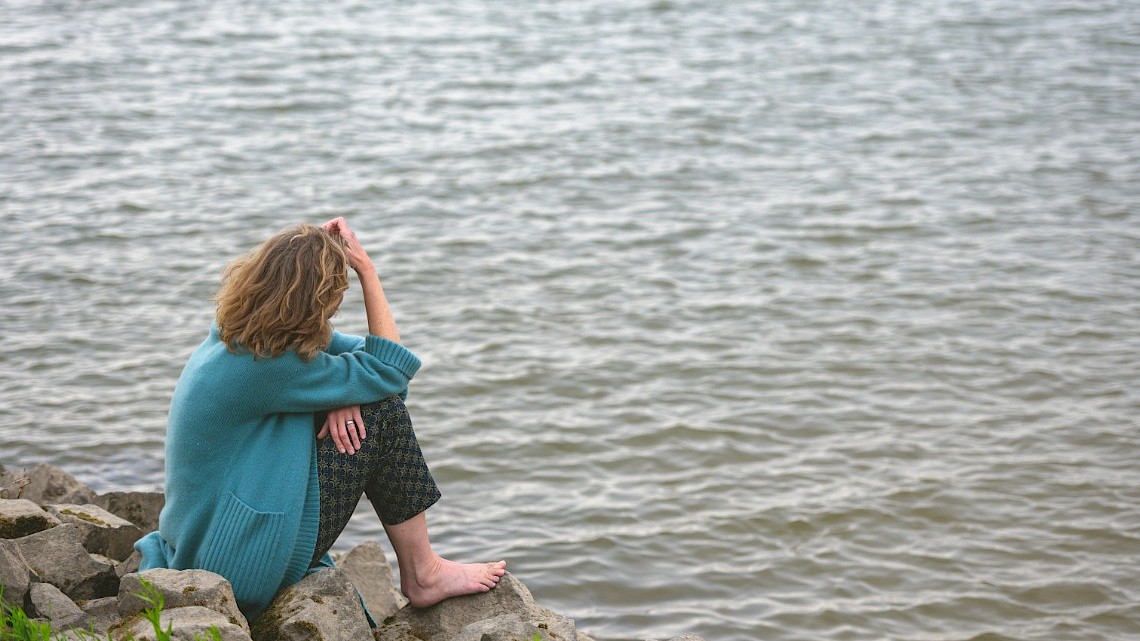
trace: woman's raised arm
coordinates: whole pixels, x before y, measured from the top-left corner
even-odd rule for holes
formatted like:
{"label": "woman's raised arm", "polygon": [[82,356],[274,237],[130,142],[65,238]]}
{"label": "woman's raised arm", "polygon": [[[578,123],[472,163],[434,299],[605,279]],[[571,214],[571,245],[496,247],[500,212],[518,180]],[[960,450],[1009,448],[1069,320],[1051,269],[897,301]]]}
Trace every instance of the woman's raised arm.
{"label": "woman's raised arm", "polygon": [[324,224],[323,228],[331,233],[339,235],[345,241],[345,249],[349,264],[356,273],[361,284],[365,305],[369,333],[396,342],[400,342],[398,329],[374,264],[343,217],[339,217]]}

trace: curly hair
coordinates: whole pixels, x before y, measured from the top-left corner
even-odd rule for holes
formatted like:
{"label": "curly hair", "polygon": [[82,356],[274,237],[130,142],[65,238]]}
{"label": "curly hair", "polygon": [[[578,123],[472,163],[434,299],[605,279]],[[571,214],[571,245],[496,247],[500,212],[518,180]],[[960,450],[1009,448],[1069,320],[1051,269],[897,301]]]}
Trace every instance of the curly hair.
{"label": "curly hair", "polygon": [[292,349],[304,360],[310,360],[327,346],[332,336],[331,318],[337,310],[348,287],[348,264],[342,240],[319,227],[303,224],[272,236],[246,255],[231,262],[224,270],[221,286],[214,300],[217,306],[216,319],[221,339],[232,352],[247,350],[257,357],[276,357]]}

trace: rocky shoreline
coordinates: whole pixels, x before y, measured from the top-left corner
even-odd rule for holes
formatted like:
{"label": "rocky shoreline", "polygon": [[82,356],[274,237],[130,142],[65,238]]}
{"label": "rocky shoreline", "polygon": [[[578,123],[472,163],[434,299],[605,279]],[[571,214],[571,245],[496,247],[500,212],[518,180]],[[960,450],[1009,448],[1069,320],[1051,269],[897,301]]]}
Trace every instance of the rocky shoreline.
{"label": "rocky shoreline", "polygon": [[[144,534],[157,528],[158,515],[164,503],[162,493],[132,492],[96,493],[58,467],[41,464],[28,471],[8,472],[0,465],[0,585],[4,602],[48,623],[66,639],[80,640],[77,630],[95,632],[101,639],[133,637],[141,641],[155,639],[153,625],[140,615],[149,604],[139,597],[144,581],[160,593],[165,601],[161,625],[172,630],[172,640],[191,641],[214,627],[226,641],[594,641],[576,628],[573,619],[538,605],[524,583],[508,572],[498,587],[487,593],[453,598],[428,608],[411,608],[393,583],[392,569],[379,543],[364,543],[336,559],[337,568],[319,570],[279,593],[267,611],[250,626],[237,607],[230,584],[223,577],[203,570],[154,570],[138,573],[139,557],[131,546]],[[695,635],[682,635],[670,641],[703,641]]]}

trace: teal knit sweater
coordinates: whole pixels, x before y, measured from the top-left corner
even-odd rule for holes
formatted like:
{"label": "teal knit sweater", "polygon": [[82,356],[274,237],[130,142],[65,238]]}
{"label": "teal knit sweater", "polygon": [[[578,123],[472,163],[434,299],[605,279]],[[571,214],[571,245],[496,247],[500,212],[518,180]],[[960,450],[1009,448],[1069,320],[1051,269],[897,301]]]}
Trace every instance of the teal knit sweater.
{"label": "teal knit sweater", "polygon": [[251,622],[268,606],[278,590],[303,578],[315,549],[319,518],[319,494],[313,414],[317,411],[372,402],[403,393],[421,364],[412,352],[392,341],[370,335],[364,338],[335,333],[328,348],[306,363],[293,351],[275,358],[254,358],[251,354],[229,352],[216,327],[190,357],[175,388],[167,425],[165,471],[165,506],[161,512],[159,530],[135,543],[142,556],[140,571],[155,568],[206,569],[230,580],[239,606]]}

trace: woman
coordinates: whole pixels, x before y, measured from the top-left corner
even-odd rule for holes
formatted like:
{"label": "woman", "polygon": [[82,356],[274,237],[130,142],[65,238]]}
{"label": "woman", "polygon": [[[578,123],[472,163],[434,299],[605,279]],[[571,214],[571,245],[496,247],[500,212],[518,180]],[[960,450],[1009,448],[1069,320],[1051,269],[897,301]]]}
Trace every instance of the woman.
{"label": "woman", "polygon": [[[304,225],[278,234],[227,267],[219,293],[214,327],[186,364],[173,395],[166,439],[166,500],[158,530],[135,543],[142,556],[141,568],[207,569],[229,579],[240,607],[251,622],[266,608],[278,590],[301,579],[313,567],[331,564],[326,554],[351,515],[362,493],[367,493],[396,552],[402,590],[413,606],[423,607],[452,596],[491,590],[505,573],[505,563],[459,564],[441,558],[431,549],[424,511],[441,496],[421,454],[404,403],[408,384],[420,366],[419,358],[400,344],[397,328],[373,263],[343,217],[318,226]],[[348,288],[348,266],[356,273],[363,292],[369,335],[362,338],[333,332],[330,321]]]}

